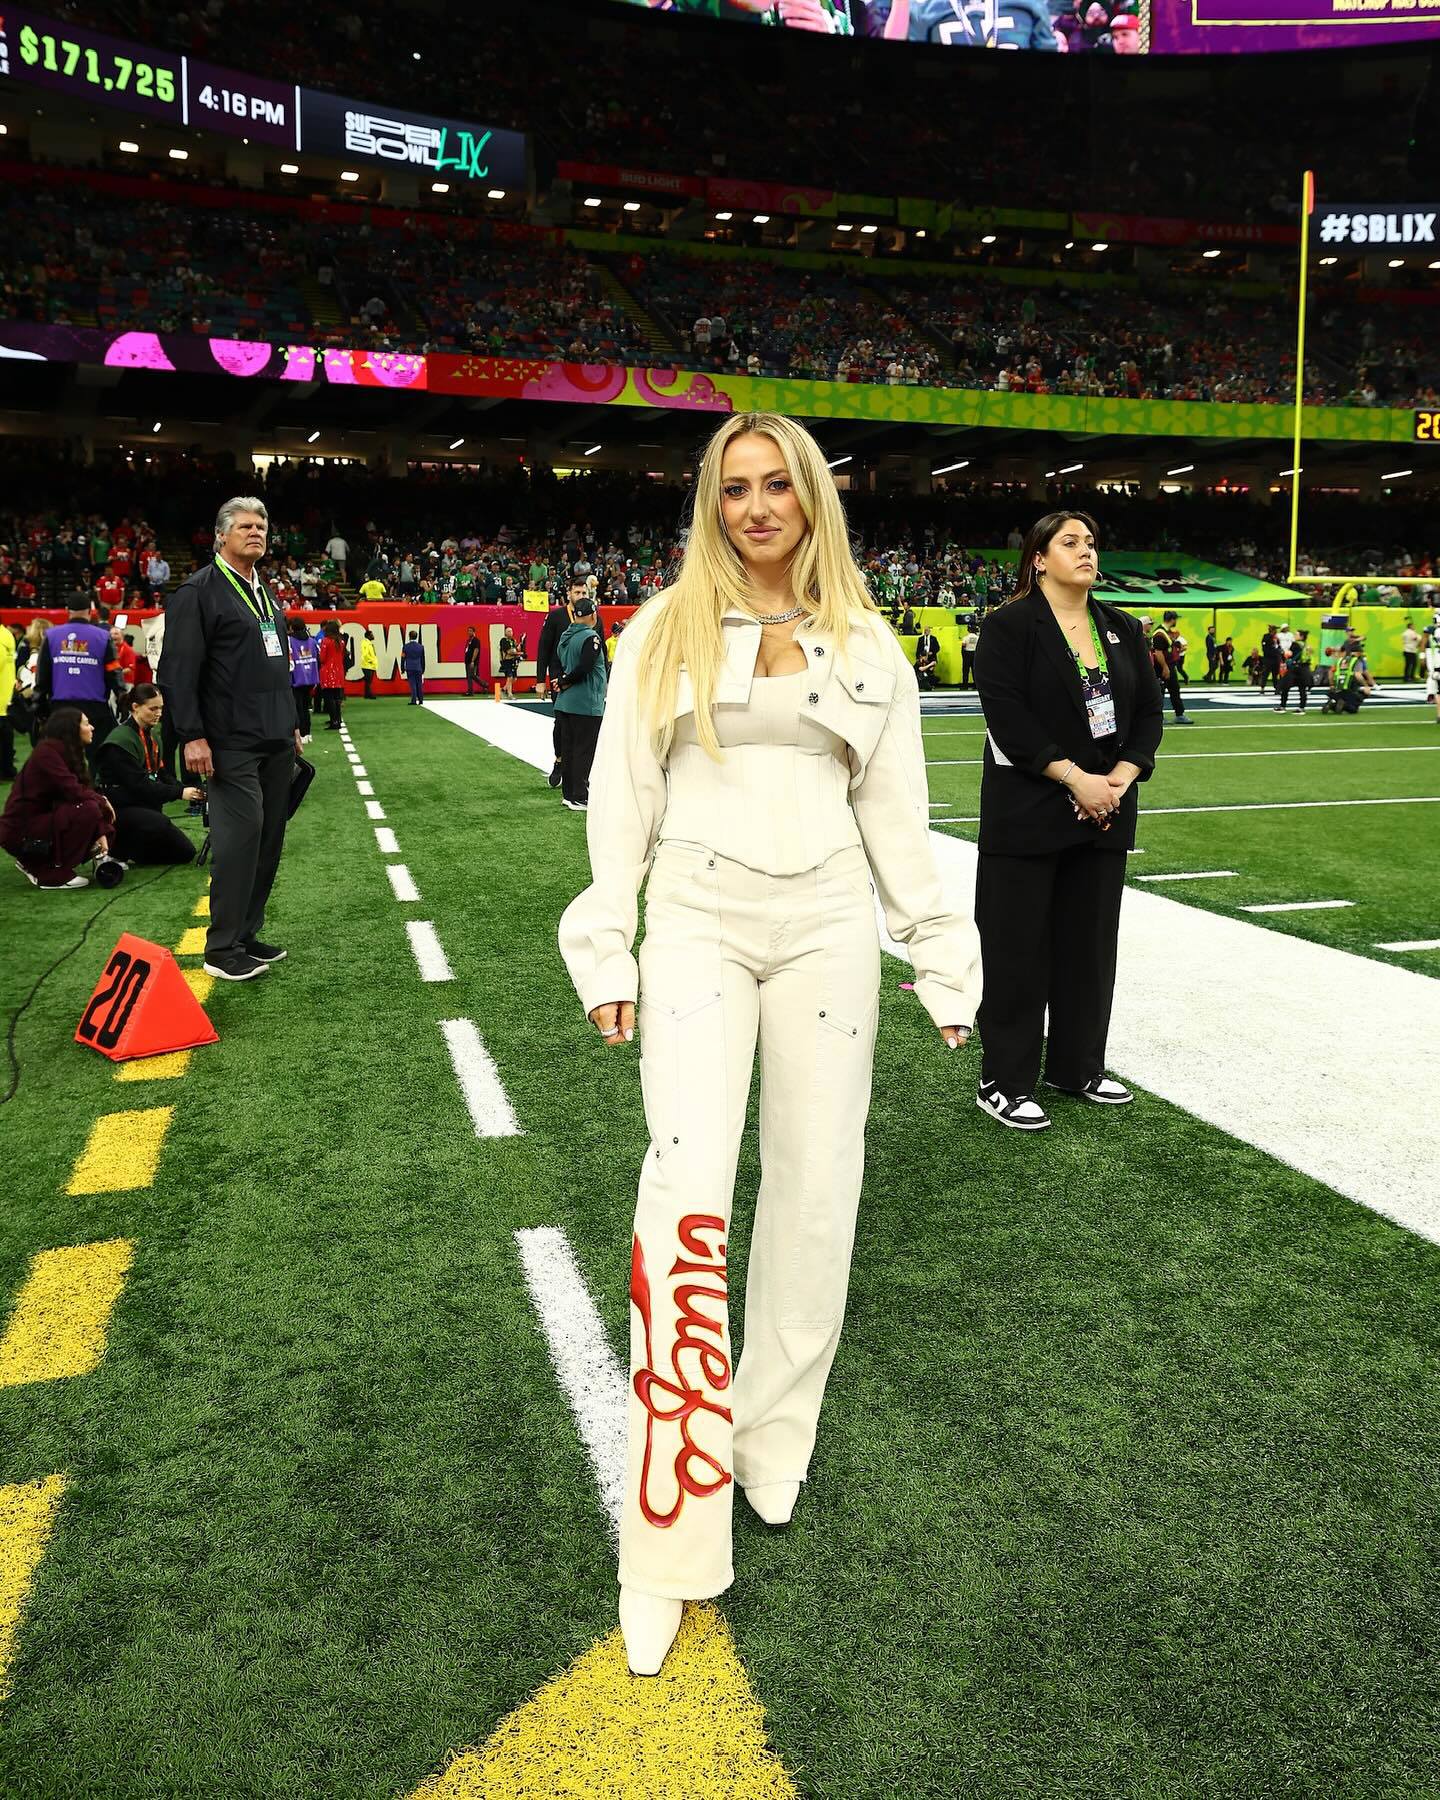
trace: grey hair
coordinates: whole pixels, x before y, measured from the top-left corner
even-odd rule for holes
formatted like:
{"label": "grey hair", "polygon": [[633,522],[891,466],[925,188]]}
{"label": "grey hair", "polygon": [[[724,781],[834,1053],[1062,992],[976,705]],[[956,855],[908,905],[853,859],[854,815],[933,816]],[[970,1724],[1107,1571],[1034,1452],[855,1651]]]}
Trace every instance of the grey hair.
{"label": "grey hair", "polygon": [[253,512],[269,523],[268,512],[263,500],[257,497],[235,496],[223,503],[219,509],[216,520],[214,549],[220,549],[224,539],[239,513]]}

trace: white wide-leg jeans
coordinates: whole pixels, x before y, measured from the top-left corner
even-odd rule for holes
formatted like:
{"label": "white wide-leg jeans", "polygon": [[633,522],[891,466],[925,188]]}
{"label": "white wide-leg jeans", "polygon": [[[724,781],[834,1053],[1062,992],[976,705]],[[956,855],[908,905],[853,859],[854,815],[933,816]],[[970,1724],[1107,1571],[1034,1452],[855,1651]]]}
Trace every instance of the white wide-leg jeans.
{"label": "white wide-leg jeans", "polygon": [[[639,1185],[632,1255],[628,1472],[620,1542],[620,1581],[637,1591],[670,1598],[713,1598],[733,1581],[731,1521],[734,1487],[805,1478],[843,1318],[861,1185],[878,1005],[879,945],[867,861],[859,847],[842,849],[817,868],[792,876],[763,875],[697,844],[666,842],[658,849],[646,893],[646,932],[639,956],[641,1073],[650,1143]],[[729,1342],[727,1234],[758,1035],[760,1053],[760,1149],[762,1172],[746,1282],[743,1357],[733,1367]]]}

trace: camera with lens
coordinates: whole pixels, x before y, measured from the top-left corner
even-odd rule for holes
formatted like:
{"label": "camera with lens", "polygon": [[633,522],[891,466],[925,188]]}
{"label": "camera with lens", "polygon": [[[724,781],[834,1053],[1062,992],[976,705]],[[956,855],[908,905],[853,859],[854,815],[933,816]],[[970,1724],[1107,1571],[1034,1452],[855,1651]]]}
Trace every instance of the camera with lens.
{"label": "camera with lens", "polygon": [[106,889],[114,889],[124,880],[127,865],[109,853],[101,853],[94,859],[94,879],[97,886]]}

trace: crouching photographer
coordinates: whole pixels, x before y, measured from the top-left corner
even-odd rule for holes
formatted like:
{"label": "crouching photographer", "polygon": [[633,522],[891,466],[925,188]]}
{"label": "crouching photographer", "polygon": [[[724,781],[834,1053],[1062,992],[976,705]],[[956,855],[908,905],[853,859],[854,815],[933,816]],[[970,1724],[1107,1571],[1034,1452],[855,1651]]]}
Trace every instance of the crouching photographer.
{"label": "crouching photographer", "polygon": [[162,748],[156,737],[165,706],[161,693],[152,683],[140,683],[132,690],[129,719],[117,727],[99,748],[96,773],[99,790],[115,811],[114,855],[127,864],[187,864],[195,858],[195,846],[182,829],[163,812],[166,806],[177,801],[200,802],[203,790],[197,785],[180,785],[165,773]]}
{"label": "crouching photographer", "polygon": [[110,839],[114,829],[114,809],[92,784],[86,752],[95,735],[92,720],[75,705],[54,708],[42,729],[38,742],[14,782],[0,820],[0,847],[9,852],[32,885],[43,890],[77,890],[89,887],[89,877],[79,873],[78,865],[94,858],[97,885],[114,886],[124,875],[123,865],[112,856]]}

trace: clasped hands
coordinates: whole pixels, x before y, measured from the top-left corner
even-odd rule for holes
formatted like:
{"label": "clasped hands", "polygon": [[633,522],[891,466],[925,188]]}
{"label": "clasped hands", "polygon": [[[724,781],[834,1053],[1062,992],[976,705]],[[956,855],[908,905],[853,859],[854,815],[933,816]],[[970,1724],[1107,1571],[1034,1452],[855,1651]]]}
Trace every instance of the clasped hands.
{"label": "clasped hands", "polygon": [[1078,770],[1064,783],[1078,816],[1106,827],[1112,815],[1117,812],[1125,793],[1133,783],[1134,776],[1118,768],[1105,775],[1088,773]]}
{"label": "clasped hands", "polygon": [[[607,1002],[592,1010],[587,1016],[597,1028],[606,1047],[619,1047],[635,1038],[635,1007],[633,1002]],[[964,1046],[970,1034],[970,1027],[957,1025],[939,1027],[948,1048],[959,1048]]]}

